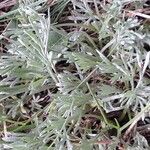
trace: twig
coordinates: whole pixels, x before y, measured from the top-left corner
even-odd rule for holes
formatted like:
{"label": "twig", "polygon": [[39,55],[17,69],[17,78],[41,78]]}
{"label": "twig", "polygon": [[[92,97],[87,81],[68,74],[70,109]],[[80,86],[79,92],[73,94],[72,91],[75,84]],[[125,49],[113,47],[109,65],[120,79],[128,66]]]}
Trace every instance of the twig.
{"label": "twig", "polygon": [[124,11],[129,13],[130,14],[135,15],[133,16],[138,16],[146,19],[150,19],[150,15],[149,15],[135,11],[128,10],[124,10]]}

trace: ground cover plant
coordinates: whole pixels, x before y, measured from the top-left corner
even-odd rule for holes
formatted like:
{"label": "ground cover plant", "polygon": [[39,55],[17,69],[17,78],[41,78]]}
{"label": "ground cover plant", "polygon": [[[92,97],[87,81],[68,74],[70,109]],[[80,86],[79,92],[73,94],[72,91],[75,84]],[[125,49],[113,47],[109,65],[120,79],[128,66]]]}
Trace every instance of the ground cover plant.
{"label": "ground cover plant", "polygon": [[150,88],[150,31],[149,33],[150,12],[149,1],[145,0],[21,0],[17,1],[13,0],[0,0],[0,150],[22,150],[26,149],[41,150],[146,150],[150,149]]}

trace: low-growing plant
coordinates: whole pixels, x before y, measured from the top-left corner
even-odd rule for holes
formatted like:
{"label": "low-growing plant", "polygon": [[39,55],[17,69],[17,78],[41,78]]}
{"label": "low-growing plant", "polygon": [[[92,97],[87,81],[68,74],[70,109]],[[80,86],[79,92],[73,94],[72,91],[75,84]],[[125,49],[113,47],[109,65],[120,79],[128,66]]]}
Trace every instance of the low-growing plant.
{"label": "low-growing plant", "polygon": [[48,1],[40,0],[36,1],[32,0],[18,1],[18,7],[0,17],[3,20],[9,20],[6,30],[1,35],[1,41],[7,38],[8,42],[5,45],[6,53],[1,53],[0,60],[0,73],[1,77],[0,86],[0,104],[1,110],[0,123],[1,134],[0,149],[9,149],[20,150],[25,148],[38,150],[63,149],[71,150],[82,149],[96,150],[117,149],[142,149],[149,150],[148,139],[138,132],[139,122],[149,124],[150,96],[150,57],[149,46],[150,36],[148,28],[148,23],[149,16],[145,14],[135,11],[147,8],[148,4],[144,1],[136,0],[114,0],[110,1],[84,0],[56,0]]}

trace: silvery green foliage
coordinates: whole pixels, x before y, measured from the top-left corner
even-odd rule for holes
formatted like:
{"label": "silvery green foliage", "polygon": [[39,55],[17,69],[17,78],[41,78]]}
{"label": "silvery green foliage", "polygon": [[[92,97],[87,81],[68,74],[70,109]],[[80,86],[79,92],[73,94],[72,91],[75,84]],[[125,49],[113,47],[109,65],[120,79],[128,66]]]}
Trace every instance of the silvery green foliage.
{"label": "silvery green foliage", "polygon": [[79,83],[80,85],[80,80],[74,75],[68,72],[64,73],[58,75],[59,81],[60,82],[56,85],[60,88],[58,88],[60,92],[64,94],[68,94],[69,92],[74,90]]}
{"label": "silvery green foliage", "polygon": [[143,136],[138,133],[137,133],[135,137],[134,136],[134,141],[135,141],[133,145],[134,146],[129,146],[128,145],[127,150],[140,150],[138,149],[144,150],[148,150],[149,148],[148,142],[147,141]]}
{"label": "silvery green foliage", "polygon": [[[105,93],[105,97],[98,97],[104,102],[104,106],[107,106],[106,111],[112,111],[125,108],[132,108],[133,111],[141,110],[149,101],[149,97],[150,93],[149,88],[149,79],[145,76],[146,68],[149,69],[150,59],[150,53],[143,47],[145,40],[143,39],[150,39],[147,37],[147,33],[143,32],[141,28],[139,28],[140,24],[137,18],[130,18],[126,20],[117,18],[120,14],[121,9],[127,1],[126,2],[116,1],[114,3],[106,8],[107,12],[104,17],[99,17],[95,22],[95,18],[91,18],[92,26],[93,26],[99,35],[99,42],[106,39],[106,44],[102,47],[96,49],[93,43],[93,48],[98,52],[95,55],[95,51],[86,52],[79,48],[77,52],[69,53],[67,55],[70,61],[75,62],[79,67],[81,71],[85,72],[85,71],[98,66],[98,71],[105,76],[110,77],[110,82],[112,85],[121,83],[125,84],[123,89],[118,89],[117,93],[114,92],[112,97],[106,94]],[[75,4],[79,7],[89,7],[85,4],[80,2]],[[80,34],[76,39],[77,43],[79,39],[83,40],[82,39]],[[87,44],[89,39],[85,36],[84,40],[87,40]],[[84,11],[87,16],[88,14],[91,10],[88,12]],[[135,82],[135,77],[139,78]],[[92,37],[90,41],[94,42]],[[104,55],[105,51],[108,55]],[[113,103],[117,100],[117,104]],[[113,11],[117,10],[118,12]]]}
{"label": "silvery green foliage", "polygon": [[[91,108],[103,109],[106,113],[124,109],[124,110],[131,109],[135,114],[139,112],[149,105],[150,99],[150,82],[148,70],[150,69],[150,53],[144,46],[145,43],[149,45],[150,38],[149,34],[141,25],[137,18],[127,18],[122,17],[122,10],[125,4],[132,2],[134,4],[135,0],[129,0],[123,1],[119,0],[115,0],[105,5],[99,1],[78,1],[74,0],[70,1],[65,1],[59,0],[55,8],[47,15],[37,12],[38,8],[37,5],[29,7],[28,4],[36,1],[27,1],[20,5],[18,16],[10,23],[5,35],[10,36],[11,42],[7,47],[9,52],[0,57],[0,74],[5,78],[0,81],[0,101],[8,110],[7,115],[2,115],[0,117],[2,123],[5,124],[5,119],[10,119],[6,116],[10,116],[14,119],[19,115],[25,119],[27,119],[27,123],[21,122],[14,130],[18,130],[17,134],[12,132],[5,134],[0,142],[0,149],[14,149],[18,150],[25,149],[37,149],[41,150],[48,149],[65,149],[69,150],[84,149],[95,150],[102,149],[115,149],[120,142],[120,139],[113,137],[107,138],[108,130],[113,128],[118,129],[119,127],[118,122],[105,122],[104,116],[98,114],[94,116],[100,120],[101,128],[93,135],[93,129],[86,127],[81,127],[82,120]],[[67,32],[62,29],[62,26],[51,21],[58,20],[59,15],[57,13],[63,3],[63,9],[68,2],[73,6],[76,16],[68,16],[69,19],[75,18],[73,25],[78,26],[77,30]],[[146,139],[137,133],[132,146],[127,146],[129,150],[148,147]],[[50,96],[50,102],[44,108],[38,103],[45,100],[35,95],[44,90],[49,90],[47,96]],[[64,67],[60,73],[54,65],[63,60],[75,66],[74,72],[70,69]],[[95,2],[101,7],[103,13],[100,15],[91,8],[89,4]],[[28,134],[19,134],[26,129],[27,128]],[[23,104],[28,104],[30,108],[25,108]],[[100,142],[110,142],[108,146]],[[51,14],[57,17],[51,20]],[[37,1],[40,4],[46,1]],[[145,111],[142,116],[145,120]],[[18,121],[11,123],[16,125]],[[32,114],[29,118],[28,113]],[[65,26],[69,26],[68,22]],[[79,20],[80,24],[77,23]]]}

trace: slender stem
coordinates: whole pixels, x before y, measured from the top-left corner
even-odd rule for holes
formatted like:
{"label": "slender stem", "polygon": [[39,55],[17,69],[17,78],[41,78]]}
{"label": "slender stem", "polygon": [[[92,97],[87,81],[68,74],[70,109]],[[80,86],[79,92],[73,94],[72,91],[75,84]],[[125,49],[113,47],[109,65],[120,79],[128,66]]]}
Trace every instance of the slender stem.
{"label": "slender stem", "polygon": [[143,115],[146,111],[150,109],[150,103],[142,109],[141,112],[140,112],[132,119],[124,125],[119,129],[118,135],[120,135],[120,134],[123,130],[129,126],[130,126],[130,127],[135,125],[136,124],[138,120],[140,120]]}
{"label": "slender stem", "polygon": [[93,73],[99,68],[97,66],[96,68],[92,70],[86,78],[74,89],[76,90],[77,89],[90,78]]}
{"label": "slender stem", "polygon": [[86,83],[91,95],[92,95],[93,99],[95,100],[97,104],[101,114],[106,124],[109,124],[107,119],[106,116],[106,115],[101,106],[99,102],[95,97],[91,89],[89,84],[87,83]]}

